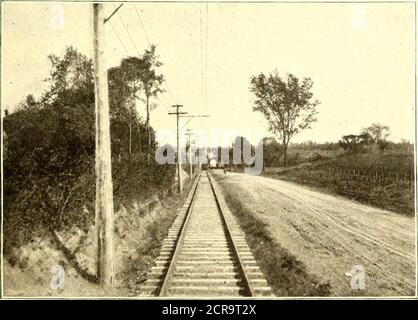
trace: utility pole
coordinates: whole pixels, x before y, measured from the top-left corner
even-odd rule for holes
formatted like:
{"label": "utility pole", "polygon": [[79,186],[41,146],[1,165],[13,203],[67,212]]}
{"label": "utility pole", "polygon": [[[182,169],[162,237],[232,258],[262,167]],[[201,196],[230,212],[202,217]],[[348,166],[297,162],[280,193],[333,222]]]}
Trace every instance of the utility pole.
{"label": "utility pole", "polygon": [[[193,118],[205,118],[210,116],[208,115],[188,115],[184,116],[181,116],[185,118],[191,118],[185,123],[182,128],[186,126]],[[198,163],[199,161],[198,167],[200,170],[200,150],[199,152]],[[191,175],[189,176],[192,176],[192,168],[191,159],[190,162],[190,169]],[[190,135],[189,137],[189,145],[190,143]],[[190,129],[186,130],[189,132],[190,132]],[[190,160],[191,158],[191,153],[190,155]]]}
{"label": "utility pole", "polygon": [[191,136],[194,134],[191,131],[191,129],[187,129],[186,137],[187,135],[188,137],[189,153],[189,165],[190,177],[192,180],[193,170],[192,165],[192,161],[191,144]]}
{"label": "utility pole", "polygon": [[110,118],[109,115],[108,92],[107,69],[104,54],[105,49],[104,36],[104,24],[105,20],[103,8],[103,4],[93,3],[93,10],[94,59],[95,106],[95,163],[96,185],[95,218],[97,233],[98,246],[97,275],[99,282],[105,289],[111,288],[114,281],[114,271],[113,256],[114,252],[113,241],[113,192],[111,170]]}
{"label": "utility pole", "polygon": [[175,108],[176,108],[176,112],[170,112],[167,114],[172,115],[176,115],[177,133],[177,166],[178,186],[178,192],[182,194],[183,185],[182,187],[181,167],[181,159],[180,142],[179,123],[180,115],[185,114],[187,114],[187,112],[181,112],[180,113],[179,108],[184,106],[178,104],[176,105],[171,106]]}

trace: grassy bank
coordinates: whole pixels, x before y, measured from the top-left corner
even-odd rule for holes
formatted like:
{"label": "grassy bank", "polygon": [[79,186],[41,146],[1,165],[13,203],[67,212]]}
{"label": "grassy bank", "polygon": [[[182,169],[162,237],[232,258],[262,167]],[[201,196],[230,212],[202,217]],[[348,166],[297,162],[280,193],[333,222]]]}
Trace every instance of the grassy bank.
{"label": "grassy bank", "polygon": [[[5,280],[4,288],[6,296],[45,296],[64,297],[112,296],[121,297],[138,295],[140,286],[158,254],[158,250],[170,227],[177,215],[177,209],[182,205],[190,187],[190,182],[186,179],[184,193],[179,197],[174,186],[163,191],[153,197],[134,202],[129,206],[120,208],[115,214],[115,231],[114,235],[115,255],[114,259],[115,273],[115,285],[112,290],[106,292],[95,282],[96,254],[95,236],[96,231],[93,225],[87,232],[75,228],[68,232],[59,233],[61,244],[65,244],[65,251],[46,233],[35,238],[27,244],[13,250],[5,264],[4,274]],[[65,287],[61,290],[52,290],[50,284],[52,274],[50,268],[56,265],[61,265],[65,272]]]}
{"label": "grassy bank", "polygon": [[246,240],[252,252],[257,263],[276,296],[327,296],[331,293],[329,284],[323,284],[314,276],[307,273],[304,264],[298,260],[284,248],[273,239],[269,233],[265,224],[259,219],[240,201],[239,194],[219,181],[219,183],[225,196],[226,202],[231,211],[236,217],[245,235]]}
{"label": "grassy bank", "polygon": [[359,202],[408,215],[414,215],[414,187],[413,170],[414,160],[412,155],[390,154],[362,154],[353,156],[342,155],[326,161],[293,167],[283,171],[275,170],[267,170],[262,174],[268,177],[290,181],[309,186],[333,194],[340,195]]}
{"label": "grassy bank", "polygon": [[124,288],[126,296],[137,296],[141,291],[141,285],[147,280],[147,274],[151,268],[159,254],[159,251],[163,241],[167,235],[169,229],[177,216],[177,209],[181,207],[187,196],[191,186],[191,181],[187,179],[184,186],[184,190],[180,197],[176,192],[161,202],[162,207],[158,209],[158,213],[154,215],[152,219],[145,221],[146,225],[143,229],[143,231],[137,244],[136,252],[133,258],[125,262],[124,271],[120,276],[121,280],[120,287]]}

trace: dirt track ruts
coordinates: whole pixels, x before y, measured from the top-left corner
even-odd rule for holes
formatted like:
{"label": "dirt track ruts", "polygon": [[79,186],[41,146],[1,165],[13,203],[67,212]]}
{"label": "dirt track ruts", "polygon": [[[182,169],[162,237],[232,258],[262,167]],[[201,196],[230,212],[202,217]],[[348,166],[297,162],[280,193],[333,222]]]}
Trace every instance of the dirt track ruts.
{"label": "dirt track ruts", "polygon": [[[287,249],[300,260],[304,262],[308,272],[317,275],[320,280],[331,284],[332,295],[341,296],[361,295],[372,296],[403,296],[415,294],[415,218],[368,206],[340,197],[330,195],[291,183],[274,179],[227,172],[226,176],[220,172],[216,176],[218,181],[230,195],[236,197],[252,212],[265,223],[272,236],[283,247]],[[353,266],[358,264],[364,267],[366,274],[366,290],[359,292],[351,289],[349,272]]]}

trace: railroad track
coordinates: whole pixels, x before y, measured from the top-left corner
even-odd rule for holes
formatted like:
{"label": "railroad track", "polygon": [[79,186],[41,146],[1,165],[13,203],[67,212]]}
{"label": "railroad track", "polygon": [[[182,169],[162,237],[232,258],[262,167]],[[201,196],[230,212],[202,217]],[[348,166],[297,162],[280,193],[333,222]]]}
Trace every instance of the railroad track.
{"label": "railroad track", "polygon": [[218,190],[217,184],[213,181],[208,172],[204,171],[193,183],[190,193],[168,233],[155,264],[148,273],[148,277],[141,289],[141,296],[175,296],[198,297],[239,296],[273,296],[272,292],[255,261],[247,244],[243,233]]}

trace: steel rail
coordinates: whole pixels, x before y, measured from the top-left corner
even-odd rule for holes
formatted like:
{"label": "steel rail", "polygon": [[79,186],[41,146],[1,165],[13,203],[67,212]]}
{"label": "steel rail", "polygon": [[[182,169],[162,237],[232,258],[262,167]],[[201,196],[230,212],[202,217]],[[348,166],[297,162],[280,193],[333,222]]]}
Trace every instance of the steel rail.
{"label": "steel rail", "polygon": [[186,213],[186,217],[182,225],[179,238],[177,240],[175,245],[176,247],[170,262],[170,264],[165,276],[163,284],[160,289],[159,296],[162,297],[166,296],[172,276],[174,269],[182,243],[184,239],[186,229],[189,221],[190,213],[192,212],[195,196],[199,182],[201,174],[200,173],[195,184],[191,200]]}
{"label": "steel rail", "polygon": [[218,199],[218,195],[214,187],[211,176],[210,175],[208,171],[207,174],[214,196],[215,194],[215,199],[219,212],[220,210],[222,220],[226,228],[228,241],[230,242],[232,248],[238,262],[238,266],[243,277],[245,287],[249,296],[255,296],[253,287],[252,286],[249,280],[248,274],[247,273],[243,265],[242,259],[240,255],[236,245],[233,238],[231,230]]}

